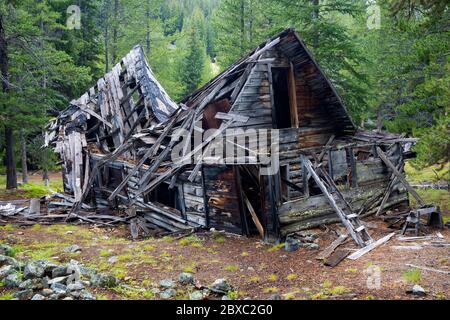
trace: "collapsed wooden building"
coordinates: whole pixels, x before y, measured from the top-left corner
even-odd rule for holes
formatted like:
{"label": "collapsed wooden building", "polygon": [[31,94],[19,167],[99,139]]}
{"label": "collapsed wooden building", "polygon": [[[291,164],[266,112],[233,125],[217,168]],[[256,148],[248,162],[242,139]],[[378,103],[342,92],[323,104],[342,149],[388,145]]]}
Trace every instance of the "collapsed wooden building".
{"label": "collapsed wooden building", "polygon": [[[140,46],[136,47],[92,88],[78,100],[72,102],[49,127],[46,141],[53,143],[62,160],[65,191],[73,195],[75,202],[73,213],[85,206],[105,210],[120,210],[131,222],[135,234],[156,227],[172,231],[196,228],[213,228],[241,234],[259,234],[266,240],[281,239],[295,232],[328,223],[343,222],[359,245],[364,246],[372,240],[358,218],[409,207],[408,192],[387,164],[402,173],[405,159],[414,155],[407,147],[412,141],[390,134],[366,132],[357,129],[337,92],[295,31],[288,29],[268,40],[178,104],[172,101],[154,76]],[[214,143],[226,139],[226,144],[242,150],[244,161],[213,163],[210,151]],[[266,148],[263,153],[249,149],[244,135],[253,128],[277,136],[276,148]],[[261,160],[262,156],[277,159],[274,174],[267,174],[268,163]],[[195,137],[213,129],[217,129],[199,144],[191,143]],[[184,141],[178,161],[173,160],[174,149],[179,148],[180,140]],[[231,137],[224,134],[229,129],[237,129]]]}

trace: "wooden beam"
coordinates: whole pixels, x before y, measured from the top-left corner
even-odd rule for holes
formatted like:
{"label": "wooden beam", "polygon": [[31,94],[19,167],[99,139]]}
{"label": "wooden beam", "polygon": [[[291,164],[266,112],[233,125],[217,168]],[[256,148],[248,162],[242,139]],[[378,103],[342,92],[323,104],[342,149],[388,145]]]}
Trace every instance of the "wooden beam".
{"label": "wooden beam", "polygon": [[243,191],[242,193],[243,199],[251,215],[252,219],[256,226],[262,238],[264,238],[265,234],[264,233],[264,229],[258,218],[256,213],[248,198],[247,197]]}
{"label": "wooden beam", "polygon": [[292,62],[290,62],[290,66],[288,74],[289,95],[290,107],[291,123],[291,127],[295,128],[299,128],[299,123],[297,105],[297,97],[296,86],[294,68]]}
{"label": "wooden beam", "polygon": [[376,147],[376,148],[378,155],[381,159],[392,171],[395,175],[402,183],[405,187],[415,198],[420,205],[421,206],[425,206],[425,202],[423,200],[419,195],[411,186],[406,180],[404,177],[397,169],[387,157],[380,147]]}
{"label": "wooden beam", "polygon": [[352,260],[356,260],[357,259],[376,248],[381,245],[385,243],[390,240],[394,235],[395,237],[395,233],[392,233],[376,241],[357,251],[348,256],[348,259]]}

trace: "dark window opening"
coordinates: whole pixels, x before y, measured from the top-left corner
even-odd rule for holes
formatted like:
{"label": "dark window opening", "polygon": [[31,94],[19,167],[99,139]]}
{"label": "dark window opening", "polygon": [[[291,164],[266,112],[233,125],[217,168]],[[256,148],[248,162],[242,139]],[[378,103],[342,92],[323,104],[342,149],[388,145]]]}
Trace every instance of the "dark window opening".
{"label": "dark window opening", "polygon": [[152,202],[156,202],[171,208],[179,209],[177,198],[177,190],[174,188],[173,190],[169,190],[169,184],[165,183],[162,183],[156,187],[148,196],[148,200]]}
{"label": "dark window opening", "polygon": [[272,68],[272,72],[274,101],[276,128],[280,129],[292,127],[291,118],[289,92],[289,68]]}

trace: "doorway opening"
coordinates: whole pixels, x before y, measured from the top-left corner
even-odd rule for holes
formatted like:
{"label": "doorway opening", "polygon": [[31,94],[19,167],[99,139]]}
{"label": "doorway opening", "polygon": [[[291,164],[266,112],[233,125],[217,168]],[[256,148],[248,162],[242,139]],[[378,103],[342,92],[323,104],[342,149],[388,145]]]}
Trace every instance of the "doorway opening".
{"label": "doorway opening", "polygon": [[290,95],[289,87],[290,89],[289,72],[290,72],[289,68],[272,68],[272,82],[274,98],[274,107],[275,125],[277,129],[292,128]]}

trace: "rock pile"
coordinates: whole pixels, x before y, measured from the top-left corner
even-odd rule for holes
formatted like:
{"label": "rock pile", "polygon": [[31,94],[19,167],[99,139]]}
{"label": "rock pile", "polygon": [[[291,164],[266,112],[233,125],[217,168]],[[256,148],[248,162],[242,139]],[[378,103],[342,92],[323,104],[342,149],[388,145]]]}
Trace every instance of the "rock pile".
{"label": "rock pile", "polygon": [[299,248],[304,248],[312,250],[316,250],[320,249],[318,236],[316,232],[310,231],[301,231],[293,234],[286,238],[286,251],[291,251],[289,252],[295,251]]}
{"label": "rock pile", "polygon": [[160,288],[155,291],[155,293],[159,294],[159,298],[164,300],[171,299],[176,297],[178,292],[175,290],[181,286],[195,289],[190,293],[189,298],[191,300],[209,300],[221,298],[223,300],[229,300],[227,294],[231,292],[232,288],[226,279],[218,279],[212,283],[210,287],[203,286],[199,284],[191,273],[181,273],[178,278],[178,281],[174,281],[171,279],[165,279],[161,280],[159,284]]}
{"label": "rock pile", "polygon": [[45,260],[34,260],[23,263],[18,261],[9,255],[12,251],[4,250],[6,246],[2,245],[0,260],[0,279],[7,288],[19,290],[15,295],[16,300],[95,300],[94,295],[86,289],[89,287],[97,287],[110,288],[118,285],[118,280],[111,275],[99,273],[94,269],[85,267],[73,259],[66,265],[58,265]]}

